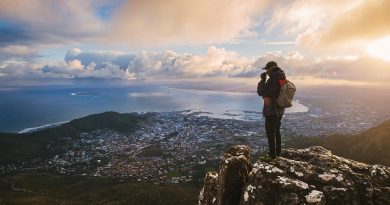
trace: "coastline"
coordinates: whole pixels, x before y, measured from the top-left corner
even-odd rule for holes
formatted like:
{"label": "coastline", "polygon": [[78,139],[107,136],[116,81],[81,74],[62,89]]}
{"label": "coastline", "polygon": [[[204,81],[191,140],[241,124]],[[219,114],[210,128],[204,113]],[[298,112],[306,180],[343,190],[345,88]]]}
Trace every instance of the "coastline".
{"label": "coastline", "polygon": [[52,128],[60,126],[66,123],[71,122],[69,121],[63,121],[59,122],[53,123],[42,125],[42,126],[27,128],[21,130],[17,132],[18,134],[29,133],[45,129],[50,128]]}
{"label": "coastline", "polygon": [[[257,111],[243,110],[226,110],[222,113],[216,113],[211,112],[206,108],[192,108],[194,109],[189,109],[178,111],[183,113],[187,112],[190,114],[195,112],[199,112],[198,116],[206,116],[211,118],[224,119],[231,119],[245,121],[252,121],[261,120],[262,116],[261,112]],[[29,133],[45,129],[57,127],[69,122],[74,119],[69,120],[57,122],[41,125],[41,126],[25,128],[15,133],[19,133],[17,134]],[[293,101],[294,107],[286,109],[286,113],[297,113],[308,112],[308,108],[298,102]],[[177,111],[169,111],[165,113],[174,112],[179,112]],[[135,112],[138,113],[149,113],[147,112]],[[130,113],[132,112],[127,112]],[[160,112],[163,113],[165,112]]]}

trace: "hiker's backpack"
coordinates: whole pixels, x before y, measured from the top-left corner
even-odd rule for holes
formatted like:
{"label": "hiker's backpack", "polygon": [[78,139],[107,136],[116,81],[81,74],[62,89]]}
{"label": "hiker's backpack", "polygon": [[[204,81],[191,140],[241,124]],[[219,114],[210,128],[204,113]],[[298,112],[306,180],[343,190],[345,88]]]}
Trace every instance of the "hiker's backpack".
{"label": "hiker's backpack", "polygon": [[294,96],[296,91],[296,87],[295,86],[291,81],[285,80],[284,84],[282,85],[276,102],[277,104],[278,105],[284,108],[287,108],[292,107],[292,100]]}

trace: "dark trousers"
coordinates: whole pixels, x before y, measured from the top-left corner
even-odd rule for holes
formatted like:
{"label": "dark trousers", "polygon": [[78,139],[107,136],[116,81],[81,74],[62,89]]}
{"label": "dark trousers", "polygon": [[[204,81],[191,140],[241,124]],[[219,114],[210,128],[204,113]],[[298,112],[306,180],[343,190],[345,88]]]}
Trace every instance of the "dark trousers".
{"label": "dark trousers", "polygon": [[271,157],[275,158],[276,156],[280,156],[281,152],[281,136],[280,132],[281,122],[282,117],[281,116],[279,117],[275,115],[270,115],[272,116],[266,116],[265,119],[265,127],[268,140],[269,149],[269,153]]}

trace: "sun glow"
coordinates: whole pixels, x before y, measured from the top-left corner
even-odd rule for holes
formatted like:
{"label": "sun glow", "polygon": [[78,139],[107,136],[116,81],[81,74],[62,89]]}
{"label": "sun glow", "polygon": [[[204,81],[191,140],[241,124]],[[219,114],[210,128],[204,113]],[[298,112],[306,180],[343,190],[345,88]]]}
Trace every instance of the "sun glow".
{"label": "sun glow", "polygon": [[370,42],[367,48],[368,53],[373,57],[381,59],[388,61],[390,61],[390,36],[387,36],[387,37],[377,40]]}

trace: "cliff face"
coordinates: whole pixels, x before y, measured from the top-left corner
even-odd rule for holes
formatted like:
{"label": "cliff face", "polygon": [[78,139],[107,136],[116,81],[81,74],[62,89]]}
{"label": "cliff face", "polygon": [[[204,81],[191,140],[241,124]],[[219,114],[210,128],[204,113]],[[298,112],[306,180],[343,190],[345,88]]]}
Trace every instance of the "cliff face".
{"label": "cliff face", "polygon": [[260,159],[252,166],[249,162],[249,150],[248,146],[238,145],[230,148],[225,154],[221,163],[219,173],[211,172],[206,175],[204,186],[201,191],[199,198],[199,205],[236,205],[240,204],[247,205],[300,204],[364,204],[381,205],[390,204],[390,168],[378,165],[370,165],[343,158],[333,155],[330,151],[320,147],[313,147],[306,149],[287,149],[283,151],[282,156],[270,162],[266,162]]}

